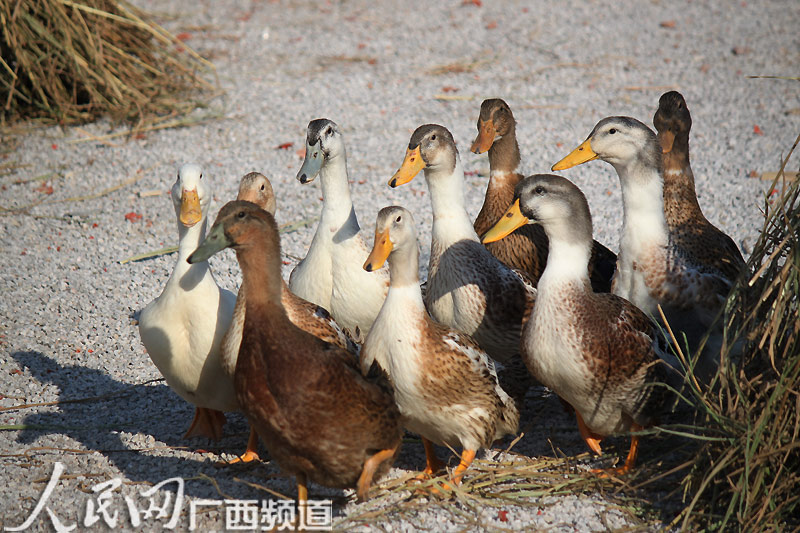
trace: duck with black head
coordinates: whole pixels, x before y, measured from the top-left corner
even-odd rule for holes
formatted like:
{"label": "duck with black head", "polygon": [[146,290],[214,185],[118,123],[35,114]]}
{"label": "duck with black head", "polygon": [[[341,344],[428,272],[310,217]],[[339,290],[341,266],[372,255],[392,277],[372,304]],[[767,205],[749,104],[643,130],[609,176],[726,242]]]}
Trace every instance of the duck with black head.
{"label": "duck with black head", "polygon": [[222,208],[207,238],[189,258],[189,262],[200,262],[227,247],[234,248],[243,276],[241,291],[245,296],[245,317],[234,377],[236,396],[241,408],[279,466],[297,477],[299,502],[307,501],[307,481],[338,488],[356,488],[359,500],[365,500],[373,478],[387,471],[399,448],[401,437],[400,415],[394,402],[391,387],[380,378],[363,378],[354,355],[301,330],[289,320],[281,298],[282,287],[280,245],[277,226],[272,215],[250,202],[234,200]]}

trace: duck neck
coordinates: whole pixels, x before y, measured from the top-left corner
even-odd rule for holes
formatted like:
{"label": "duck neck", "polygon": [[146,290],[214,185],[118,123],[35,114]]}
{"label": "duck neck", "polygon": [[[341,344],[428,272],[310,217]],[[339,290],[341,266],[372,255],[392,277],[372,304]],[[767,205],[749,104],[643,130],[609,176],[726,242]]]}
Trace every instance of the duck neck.
{"label": "duck neck", "polygon": [[519,148],[513,130],[495,142],[489,150],[490,176],[483,204],[474,224],[476,232],[480,234],[485,233],[496,223],[513,201],[515,188],[521,178],[518,169],[520,162]]}
{"label": "duck neck", "polygon": [[[666,209],[666,215],[669,223],[677,225],[702,215],[696,194],[694,176],[690,165],[688,132],[675,137],[672,148],[668,153],[663,154],[664,172],[664,202]],[[678,205],[681,209],[675,209]]]}
{"label": "duck neck", "polygon": [[622,245],[633,242],[645,242],[665,246],[668,240],[668,231],[664,214],[663,199],[663,179],[659,167],[637,160],[628,166],[615,165],[621,184],[624,216],[623,223]]}
{"label": "duck neck", "polygon": [[426,313],[419,284],[418,266],[419,250],[414,238],[414,244],[404,249],[395,249],[389,257],[390,285],[387,295],[387,302],[393,306],[392,302],[401,302],[404,309],[411,308],[423,314]]}
{"label": "duck neck", "polygon": [[187,258],[198,248],[206,233],[207,217],[203,214],[202,220],[189,228],[178,221],[179,242],[177,263],[170,278],[171,282],[179,283],[184,287],[192,287],[209,272],[209,265],[207,261],[203,261],[193,264],[188,263]]}
{"label": "duck neck", "polygon": [[547,262],[545,269],[538,283],[539,294],[546,294],[549,288],[567,283],[576,284],[591,293],[591,288],[588,267],[592,246],[591,228],[588,233],[582,228],[576,228],[568,221],[564,220],[562,224],[545,226],[545,231],[548,237],[549,247]]}
{"label": "duck neck", "polygon": [[439,169],[425,168],[424,172],[428,187],[432,205],[433,219],[432,238],[441,243],[451,243],[466,239],[475,241],[479,241],[466,210],[463,184],[464,176],[459,156],[455,153],[455,162],[452,169]]}
{"label": "duck neck", "polygon": [[347,225],[355,225],[358,232],[358,223],[355,216],[349,187],[345,153],[343,151],[326,159],[320,170],[320,178],[323,197],[323,206],[321,220],[327,226],[338,228]]}
{"label": "duck neck", "polygon": [[269,239],[262,238],[237,246],[236,251],[237,258],[242,272],[243,279],[240,291],[245,295],[246,307],[246,316],[250,315],[251,309],[260,317],[262,315],[255,310],[260,309],[268,311],[268,316],[277,318],[278,323],[288,320],[281,302],[281,293],[283,282],[280,266],[280,246]]}

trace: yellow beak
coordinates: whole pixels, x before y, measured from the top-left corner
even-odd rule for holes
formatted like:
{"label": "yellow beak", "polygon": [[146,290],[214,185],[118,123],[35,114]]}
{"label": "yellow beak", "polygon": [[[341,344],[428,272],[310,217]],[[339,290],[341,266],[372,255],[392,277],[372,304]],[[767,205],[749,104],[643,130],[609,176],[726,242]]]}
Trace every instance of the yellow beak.
{"label": "yellow beak", "polygon": [[387,228],[384,232],[380,233],[376,231],[373,249],[372,250],[363,266],[364,270],[371,272],[382,267],[388,257],[393,249],[393,245],[389,237],[389,231]]}
{"label": "yellow beak", "polygon": [[416,148],[407,150],[404,160],[401,166],[389,181],[389,185],[393,188],[411,181],[426,165],[421,155],[419,145]]}
{"label": "yellow beak", "polygon": [[670,130],[666,130],[666,131],[659,133],[658,137],[663,153],[669,153],[672,149],[674,142],[675,138],[675,134]]}
{"label": "yellow beak", "polygon": [[507,210],[497,223],[483,235],[482,242],[485,244],[497,241],[505,237],[520,227],[528,223],[528,219],[520,212],[519,199],[517,199]]}
{"label": "yellow beak", "polygon": [[471,151],[474,153],[479,154],[483,153],[490,149],[493,144],[495,136],[495,130],[492,119],[485,121],[481,121],[479,132],[471,147]]}
{"label": "yellow beak", "polygon": [[588,139],[552,167],[552,171],[558,171],[568,169],[572,167],[598,158],[598,155],[592,150],[590,140]]}
{"label": "yellow beak", "polygon": [[190,191],[183,189],[181,196],[180,222],[187,227],[191,227],[198,223],[202,218],[202,212],[198,194],[196,189]]}

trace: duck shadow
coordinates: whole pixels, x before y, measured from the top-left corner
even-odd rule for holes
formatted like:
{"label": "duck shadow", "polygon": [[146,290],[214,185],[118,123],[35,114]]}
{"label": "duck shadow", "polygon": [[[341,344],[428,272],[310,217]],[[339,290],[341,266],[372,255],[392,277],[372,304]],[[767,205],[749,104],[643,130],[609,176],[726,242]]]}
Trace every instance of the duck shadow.
{"label": "duck shadow", "polygon": [[[21,367],[26,367],[35,380],[43,386],[55,386],[60,390],[55,405],[38,407],[36,413],[26,413],[26,409],[8,412],[13,424],[22,426],[16,440],[21,445],[30,445],[48,435],[62,435],[80,443],[88,450],[98,452],[130,481],[157,483],[176,476],[184,478],[184,495],[212,500],[227,497],[253,497],[254,490],[244,483],[263,484],[265,477],[282,477],[276,466],[266,462],[252,464],[220,467],[218,453],[243,453],[250,430],[243,416],[237,413],[226,413],[225,437],[216,442],[200,437],[185,440],[182,436],[192,419],[194,407],[182,399],[163,383],[130,384],[118,381],[99,370],[76,365],[63,365],[47,355],[33,351],[18,351],[11,354]],[[293,482],[285,477],[279,485],[269,485],[289,496],[294,496]],[[69,471],[71,461],[63,459]],[[267,456],[261,448],[262,459]]]}

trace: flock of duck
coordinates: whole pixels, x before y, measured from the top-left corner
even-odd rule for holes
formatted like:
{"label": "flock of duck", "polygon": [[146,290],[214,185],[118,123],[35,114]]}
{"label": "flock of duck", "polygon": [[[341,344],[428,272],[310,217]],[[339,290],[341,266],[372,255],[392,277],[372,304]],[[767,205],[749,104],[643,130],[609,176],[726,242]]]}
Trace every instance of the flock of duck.
{"label": "flock of duck", "polygon": [[[306,256],[293,270],[288,285],[282,278],[275,195],[267,177],[255,172],[242,177],[237,200],[224,205],[206,236],[211,191],[199,165],[182,165],[172,191],[180,238],[177,263],[160,296],[141,312],[138,325],[143,345],[171,388],[197,408],[187,435],[221,436],[225,411],[243,411],[252,429],[243,461],[256,459],[259,438],[280,467],[297,477],[298,499],[306,500],[308,480],[332,487],[356,488],[358,499],[366,499],[372,479],[387,471],[398,452],[404,428],[421,436],[427,458],[421,480],[444,469],[433,444],[463,449],[449,482],[458,484],[479,450],[518,430],[521,400],[533,378],[553,391],[576,416],[578,429],[589,448],[600,455],[603,436],[634,431],[627,460],[614,472],[623,474],[634,465],[638,448],[637,430],[651,425],[665,411],[683,371],[660,333],[660,315],[698,357],[692,362],[696,375],[711,376],[719,353],[713,322],[745,262],[733,241],[704,217],[697,201],[689,158],[690,115],[682,95],[671,91],[662,96],[653,121],[658,133],[631,117],[601,119],[584,142],[552,168],[560,171],[598,158],[611,164],[619,175],[623,201],[623,223],[618,256],[593,239],[589,205],[580,189],[563,177],[546,173],[522,177],[514,116],[503,99],[482,102],[472,153],[488,152],[491,170],[484,204],[474,223],[465,210],[463,168],[451,133],[441,125],[421,125],[412,135],[402,165],[388,183],[400,187],[423,171],[432,205],[433,227],[428,280],[420,286],[415,217],[403,207],[389,206],[378,211],[372,247],[363,236],[350,198],[344,140],[337,124],[323,118],[308,124],[305,160],[296,178],[304,184],[320,178],[323,196],[322,215]],[[244,278],[237,295],[216,285],[207,258],[227,247],[234,248]],[[499,379],[493,361],[503,364]]]}

